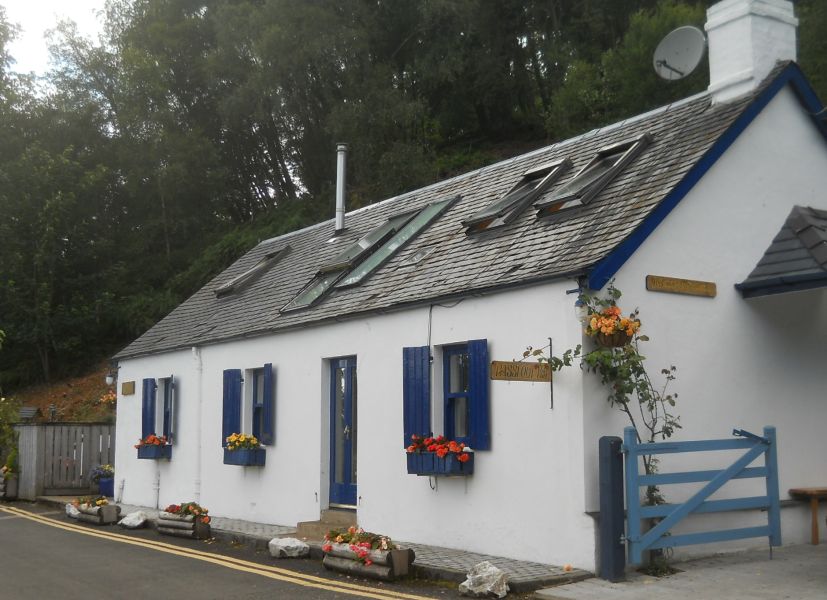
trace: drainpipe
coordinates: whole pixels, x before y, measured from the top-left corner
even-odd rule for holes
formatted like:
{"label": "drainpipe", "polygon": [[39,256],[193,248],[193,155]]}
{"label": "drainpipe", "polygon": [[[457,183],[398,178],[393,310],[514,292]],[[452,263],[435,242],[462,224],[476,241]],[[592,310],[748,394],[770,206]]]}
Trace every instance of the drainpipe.
{"label": "drainpipe", "polygon": [[345,197],[346,175],[346,166],[347,144],[339,143],[337,146],[337,169],[336,192],[335,229],[337,233],[345,230]]}
{"label": "drainpipe", "polygon": [[153,489],[155,493],[155,510],[160,508],[159,503],[160,505],[159,497],[160,499],[160,466],[159,461],[155,461],[156,463],[156,469],[155,478],[153,486]]}
{"label": "drainpipe", "polygon": [[202,425],[201,423],[202,415],[203,364],[200,347],[192,347],[192,355],[195,363],[196,379],[196,392],[198,400],[197,411],[197,418],[198,426],[196,432],[196,442],[197,446],[195,470],[194,491],[194,501],[199,504],[201,503],[201,483],[202,461]]}

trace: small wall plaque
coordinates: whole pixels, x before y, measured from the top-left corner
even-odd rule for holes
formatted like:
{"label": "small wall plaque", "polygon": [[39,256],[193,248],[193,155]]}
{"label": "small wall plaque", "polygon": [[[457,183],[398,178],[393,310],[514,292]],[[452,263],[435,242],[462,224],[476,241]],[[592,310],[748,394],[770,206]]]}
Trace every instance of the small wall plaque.
{"label": "small wall plaque", "polygon": [[490,368],[490,380],[496,380],[538,382],[550,382],[552,377],[550,365],[546,363],[503,361],[492,361]]}
{"label": "small wall plaque", "polygon": [[701,281],[651,275],[646,275],[646,289],[652,291],[679,294],[714,298],[717,293],[716,284],[712,282]]}
{"label": "small wall plaque", "polygon": [[133,395],[135,392],[135,381],[128,381],[126,382],[122,382],[121,390],[121,394],[125,396],[129,395]]}

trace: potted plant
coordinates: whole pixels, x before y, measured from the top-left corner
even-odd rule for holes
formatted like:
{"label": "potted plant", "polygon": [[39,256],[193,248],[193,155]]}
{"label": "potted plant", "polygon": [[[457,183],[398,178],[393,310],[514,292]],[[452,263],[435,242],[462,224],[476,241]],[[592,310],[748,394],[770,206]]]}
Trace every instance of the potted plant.
{"label": "potted plant", "polygon": [[158,514],[157,529],[160,534],[197,539],[210,539],[211,535],[210,519],[207,509],[194,502],[187,502],[179,504],[171,504]]}
{"label": "potted plant", "polygon": [[153,433],[141,439],[134,447],[138,450],[138,459],[171,459],[171,451],[172,447],[165,436],[157,436]]}
{"label": "potted plant", "polygon": [[389,581],[408,575],[415,556],[413,549],[399,549],[388,536],[368,532],[351,525],[347,530],[331,529],[326,535],[322,549],[325,554],[323,565],[330,570]]}
{"label": "potted plant", "polygon": [[241,433],[234,433],[226,438],[226,445],[224,449],[224,464],[243,466],[264,466],[266,453],[264,448],[260,444],[259,440],[255,436]]}
{"label": "potted plant", "polygon": [[474,466],[474,453],[464,443],[448,440],[443,436],[434,437],[412,434],[411,443],[407,448],[407,469],[409,474],[433,476],[467,476],[473,474]]}
{"label": "potted plant", "polygon": [[107,497],[114,497],[114,466],[107,464],[103,465],[100,465],[91,471],[91,481],[98,484],[98,489],[100,494]]}
{"label": "potted plant", "polygon": [[78,516],[79,520],[98,525],[108,524],[117,522],[121,510],[120,507],[114,504],[110,504],[107,498],[103,496],[89,496],[75,499],[72,503],[78,510],[80,514]]}
{"label": "potted plant", "polygon": [[7,499],[13,499],[17,497],[18,493],[18,479],[17,456],[17,449],[13,448],[9,454],[5,464],[0,469],[0,483],[2,483],[2,496]]}

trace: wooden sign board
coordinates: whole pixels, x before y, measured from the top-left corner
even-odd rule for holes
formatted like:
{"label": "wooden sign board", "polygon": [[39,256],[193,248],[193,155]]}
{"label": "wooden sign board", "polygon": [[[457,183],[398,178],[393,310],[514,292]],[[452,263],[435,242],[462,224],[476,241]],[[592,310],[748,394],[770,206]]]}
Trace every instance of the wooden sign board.
{"label": "wooden sign board", "polygon": [[126,396],[129,395],[133,395],[135,392],[135,381],[128,381],[122,383],[121,390],[122,395]]}
{"label": "wooden sign board", "polygon": [[550,365],[547,363],[525,362],[505,361],[492,361],[490,367],[490,380],[540,382],[550,382],[552,378]]}
{"label": "wooden sign board", "polygon": [[674,278],[651,275],[646,275],[646,290],[652,291],[698,296],[714,298],[717,293],[716,284],[712,282]]}

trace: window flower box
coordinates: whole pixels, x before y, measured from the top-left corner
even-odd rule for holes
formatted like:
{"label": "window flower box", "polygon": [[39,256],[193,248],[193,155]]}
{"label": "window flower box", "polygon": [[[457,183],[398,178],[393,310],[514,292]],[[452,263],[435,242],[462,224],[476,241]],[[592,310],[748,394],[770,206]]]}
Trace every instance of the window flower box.
{"label": "window flower box", "polygon": [[139,459],[167,459],[167,460],[171,459],[171,455],[172,445],[144,445],[137,447]]}
{"label": "window flower box", "polygon": [[157,436],[153,433],[139,440],[135,447],[138,451],[138,459],[171,459],[171,446],[168,440],[165,436]]}
{"label": "window flower box", "polygon": [[436,453],[430,452],[413,452],[407,454],[407,468],[408,474],[413,474],[423,476],[468,476],[473,474],[474,468],[474,456],[473,452],[469,452],[463,453],[469,457],[465,462],[460,461],[457,454],[450,453],[441,458]]}
{"label": "window flower box", "polygon": [[410,444],[406,449],[408,474],[428,476],[467,476],[473,474],[474,454],[464,443],[446,439],[443,435],[437,437],[412,434]]}
{"label": "window flower box", "polygon": [[232,450],[225,448],[223,464],[241,466],[264,466],[265,462],[266,452],[264,448],[257,448],[253,449],[247,448],[243,448]]}

